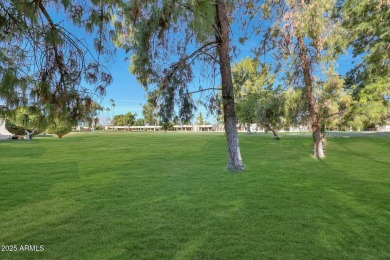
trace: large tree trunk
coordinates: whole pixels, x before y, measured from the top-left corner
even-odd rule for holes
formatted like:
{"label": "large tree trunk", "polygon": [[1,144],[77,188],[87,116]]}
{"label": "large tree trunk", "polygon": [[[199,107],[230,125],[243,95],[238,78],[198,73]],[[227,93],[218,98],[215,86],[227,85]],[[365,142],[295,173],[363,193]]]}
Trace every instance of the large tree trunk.
{"label": "large tree trunk", "polygon": [[320,133],[321,131],[321,141],[324,147],[326,143],[326,126],[322,124],[320,130],[321,128]]}
{"label": "large tree trunk", "polygon": [[251,128],[251,123],[248,122],[247,125],[247,133],[250,134],[251,134],[251,130],[250,126]]}
{"label": "large tree trunk", "polygon": [[225,134],[226,134],[228,158],[227,168],[230,170],[243,170],[244,166],[242,160],[239,146],[238,135],[236,125],[237,123],[234,106],[234,99],[233,86],[231,72],[230,58],[229,54],[230,50],[229,43],[229,23],[227,17],[227,11],[225,1],[221,0],[217,0],[215,4],[216,10],[216,24],[219,31],[216,32],[217,48],[220,64],[220,70],[222,82],[222,92],[224,116]]}
{"label": "large tree trunk", "polygon": [[313,91],[313,82],[311,73],[310,68],[310,63],[307,54],[307,49],[302,36],[297,36],[298,41],[300,54],[301,63],[301,67],[303,71],[306,93],[309,105],[309,110],[311,121],[311,125],[314,144],[314,156],[317,158],[323,158],[324,156],[323,146],[321,136],[318,110],[315,98]]}

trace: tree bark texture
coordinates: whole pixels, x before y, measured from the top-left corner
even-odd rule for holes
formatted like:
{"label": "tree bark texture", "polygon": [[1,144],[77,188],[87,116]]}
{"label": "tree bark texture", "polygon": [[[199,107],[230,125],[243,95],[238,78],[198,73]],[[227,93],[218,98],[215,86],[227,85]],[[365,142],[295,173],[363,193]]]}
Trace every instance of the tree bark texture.
{"label": "tree bark texture", "polygon": [[275,141],[276,140],[280,140],[280,138],[276,130],[275,130],[271,128],[270,130],[271,130],[274,136]]}
{"label": "tree bark texture", "polygon": [[321,132],[320,130],[321,134],[321,141],[323,146],[325,146],[326,142],[326,126],[322,124],[321,125]]}
{"label": "tree bark texture", "polygon": [[275,140],[280,140],[280,138],[276,130],[272,127],[270,126],[272,125],[266,125],[266,126],[273,134]]}
{"label": "tree bark texture", "polygon": [[304,81],[306,89],[306,93],[309,105],[309,110],[311,121],[311,125],[314,144],[314,156],[317,158],[323,158],[324,156],[323,145],[321,135],[318,110],[315,98],[313,91],[313,82],[311,73],[310,68],[310,63],[307,54],[307,49],[302,36],[297,36],[300,54],[301,63],[301,67],[303,72],[304,77]]}
{"label": "tree bark texture", "polygon": [[250,126],[251,128],[251,123],[248,122],[247,125],[247,133],[250,134],[251,134],[251,130]]}
{"label": "tree bark texture", "polygon": [[217,50],[219,57],[221,78],[222,82],[222,93],[224,117],[225,132],[227,143],[227,149],[228,157],[227,168],[230,170],[243,170],[244,168],[239,147],[238,134],[236,126],[237,123],[234,106],[234,96],[229,52],[230,54],[229,39],[229,22],[227,16],[226,4],[224,0],[218,0],[215,2],[216,12],[216,24],[219,31],[216,32],[217,46]]}

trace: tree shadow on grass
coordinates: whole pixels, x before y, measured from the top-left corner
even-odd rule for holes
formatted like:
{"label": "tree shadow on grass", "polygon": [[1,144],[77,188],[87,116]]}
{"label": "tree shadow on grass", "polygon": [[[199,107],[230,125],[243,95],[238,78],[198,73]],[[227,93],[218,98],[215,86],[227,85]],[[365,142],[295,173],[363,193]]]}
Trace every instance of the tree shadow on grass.
{"label": "tree shadow on grass", "polygon": [[365,160],[370,160],[370,161],[378,163],[383,164],[390,166],[390,162],[378,160],[377,157],[371,156],[367,153],[361,152],[357,152],[353,150],[346,145],[344,144],[338,143],[338,145],[342,147],[344,149],[348,151],[348,155],[351,155],[357,157],[362,158]]}

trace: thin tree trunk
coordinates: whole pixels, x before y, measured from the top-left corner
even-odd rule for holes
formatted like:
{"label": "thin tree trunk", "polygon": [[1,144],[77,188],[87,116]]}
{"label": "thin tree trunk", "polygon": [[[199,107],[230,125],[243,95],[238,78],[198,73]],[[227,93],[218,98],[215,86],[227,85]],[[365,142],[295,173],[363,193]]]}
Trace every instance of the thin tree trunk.
{"label": "thin tree trunk", "polygon": [[301,63],[301,67],[303,71],[304,79],[306,90],[307,97],[309,102],[309,110],[311,121],[311,125],[314,144],[314,156],[317,158],[323,158],[324,156],[323,146],[321,138],[320,126],[319,121],[319,115],[317,106],[315,98],[313,91],[313,83],[308,56],[307,55],[307,50],[302,36],[297,36],[299,48]]}
{"label": "thin tree trunk", "polygon": [[275,141],[276,140],[280,140],[280,138],[276,130],[271,127],[270,125],[266,125],[267,128],[273,133]]}
{"label": "thin tree trunk", "polygon": [[275,129],[270,128],[270,129],[272,132],[274,136],[275,141],[276,140],[280,140],[280,138],[277,132],[278,131],[273,130]]}
{"label": "thin tree trunk", "polygon": [[27,130],[25,130],[26,134],[26,139],[31,141],[32,137],[32,135],[35,131],[34,129],[31,133]]}
{"label": "thin tree trunk", "polygon": [[229,43],[229,23],[227,17],[227,11],[225,1],[221,0],[217,0],[215,3],[216,11],[216,24],[219,31],[216,32],[217,48],[220,64],[220,70],[222,82],[222,92],[224,116],[225,134],[226,134],[228,158],[227,167],[230,170],[243,170],[244,166],[242,160],[239,146],[238,135],[236,125],[237,123],[234,106],[234,99],[233,86],[231,72],[230,58],[229,54],[230,50]]}

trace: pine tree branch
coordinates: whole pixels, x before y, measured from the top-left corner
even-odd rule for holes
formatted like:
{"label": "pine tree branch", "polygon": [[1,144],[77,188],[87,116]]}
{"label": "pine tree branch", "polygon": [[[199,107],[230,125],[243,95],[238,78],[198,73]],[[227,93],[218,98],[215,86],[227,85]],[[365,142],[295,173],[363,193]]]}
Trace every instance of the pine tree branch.
{"label": "pine tree branch", "polygon": [[49,23],[51,27],[53,30],[57,30],[57,26],[54,23],[52,19],[48,13],[46,9],[42,3],[43,2],[39,1],[39,5],[38,5],[41,11],[42,12]]}
{"label": "pine tree branch", "polygon": [[165,77],[165,79],[168,79],[172,77],[175,72],[179,69],[182,64],[195,57],[201,53],[204,49],[214,44],[216,44],[216,41],[212,41],[205,44],[196,50],[192,53],[191,54],[179,59],[179,61],[175,63],[170,66],[171,70]]}
{"label": "pine tree branch", "polygon": [[188,95],[192,94],[206,91],[211,90],[217,90],[221,91],[223,89],[221,88],[211,88],[213,87],[210,88],[200,89],[196,91],[190,92],[183,94],[184,95]]}
{"label": "pine tree branch", "polygon": [[209,57],[218,64],[220,64],[220,61],[218,60],[212,55],[204,51],[201,51],[201,53]]}
{"label": "pine tree branch", "polygon": [[[47,20],[49,24],[52,29],[53,30],[58,32],[58,28],[57,27],[54,23],[51,17],[48,13],[46,9],[42,3],[42,1],[39,1],[39,5],[38,3],[39,8]],[[62,75],[63,71],[63,62],[61,62],[61,58],[58,52],[57,43],[56,45],[53,39],[53,44],[55,56],[56,61],[61,72]]]}
{"label": "pine tree branch", "polygon": [[208,47],[209,46],[214,45],[212,44],[217,44],[217,42],[215,41],[211,41],[213,42],[209,42],[205,44],[199,48],[190,55],[185,57],[184,59],[185,61],[190,59],[199,53],[202,53],[204,49]]}
{"label": "pine tree branch", "polygon": [[[189,4],[183,3],[181,5],[182,6],[188,10],[189,11],[193,13],[195,13],[195,11]],[[213,28],[215,31],[216,36],[220,36],[220,32],[218,28],[215,23],[212,24]],[[207,19],[207,17],[203,14],[199,12],[196,13],[205,19]],[[214,3],[213,3],[214,5],[216,4]],[[178,4],[180,5],[180,3]]]}

